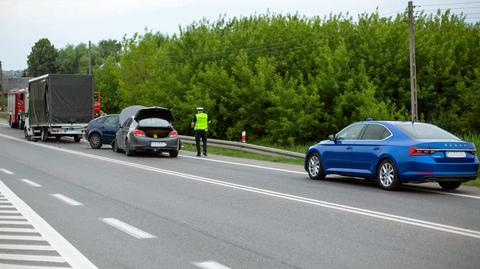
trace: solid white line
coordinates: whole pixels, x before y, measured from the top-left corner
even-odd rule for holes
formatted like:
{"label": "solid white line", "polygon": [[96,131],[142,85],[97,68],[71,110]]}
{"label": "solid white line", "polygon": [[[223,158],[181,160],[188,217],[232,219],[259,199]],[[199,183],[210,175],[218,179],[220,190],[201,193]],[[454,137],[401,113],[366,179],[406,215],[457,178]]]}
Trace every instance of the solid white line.
{"label": "solid white line", "polygon": [[[38,231],[33,228],[0,228],[0,231],[5,232],[23,232],[34,233],[38,233]],[[19,223],[24,225],[27,223]],[[7,223],[10,224],[15,224],[13,223]]]}
{"label": "solid white line", "polygon": [[6,135],[0,134],[0,136],[12,140],[19,141],[24,143],[67,153],[92,159],[100,160],[112,163],[145,170],[192,180],[226,187],[230,188],[264,195],[283,199],[322,207],[355,214],[366,216],[379,219],[416,226],[439,231],[480,239],[480,231],[468,229],[415,219],[381,212],[354,207],[318,200],[278,192],[231,183],[219,180],[212,179],[158,168],[105,157],[51,146],[43,144],[26,141]]}
{"label": "solid white line", "polygon": [[143,239],[156,238],[156,236],[155,236],[130,225],[119,220],[114,218],[102,218],[100,220],[107,224],[112,226],[138,239]]}
{"label": "solid white line", "polygon": [[214,261],[206,261],[204,262],[198,262],[192,263],[196,266],[203,269],[230,269],[230,267],[228,267]]}
{"label": "solid white line", "polygon": [[57,199],[64,202],[65,203],[72,206],[79,206],[83,205],[83,204],[75,200],[61,194],[52,194],[50,195]]}
{"label": "solid white line", "polygon": [[32,255],[27,255],[7,254],[0,254],[0,259],[18,260],[21,261],[30,261],[49,262],[53,262],[64,263],[65,261],[62,257],[58,256],[52,256]]}
{"label": "solid white line", "polygon": [[28,179],[21,179],[21,181],[25,182],[27,184],[32,186],[33,187],[41,187],[41,185],[32,181]]}
{"label": "solid white line", "polygon": [[7,235],[0,235],[0,239],[9,240],[24,240],[41,241],[47,241],[43,238],[38,236],[25,236]]}
{"label": "solid white line", "polygon": [[92,263],[81,253],[44,220],[24,202],[17,196],[0,180],[0,192],[4,193],[9,199],[30,222],[42,235],[45,239],[73,268],[92,269],[97,269],[97,267]]}
{"label": "solid white line", "polygon": [[268,170],[283,172],[298,174],[304,175],[308,174],[305,172],[297,171],[285,169],[257,165],[242,163],[233,162],[229,161],[219,160],[207,158],[200,158],[192,156],[184,155],[180,154],[179,156],[183,158],[187,158],[205,161],[215,162],[220,163],[233,165],[240,166],[255,168],[261,169]]}
{"label": "solid white line", "polygon": [[471,195],[455,193],[442,191],[432,190],[424,188],[419,188],[409,187],[408,189],[414,190],[418,191],[419,190],[427,192],[440,194],[456,196],[468,198],[475,199],[480,199],[480,196]]}
{"label": "solid white line", "polygon": [[0,171],[6,174],[13,175],[11,174],[15,174],[14,173],[6,169],[2,168],[0,168]]}
{"label": "solid white line", "polygon": [[51,246],[45,245],[30,245],[12,244],[0,244],[0,249],[6,249],[25,250],[45,250],[54,251],[54,250]]}

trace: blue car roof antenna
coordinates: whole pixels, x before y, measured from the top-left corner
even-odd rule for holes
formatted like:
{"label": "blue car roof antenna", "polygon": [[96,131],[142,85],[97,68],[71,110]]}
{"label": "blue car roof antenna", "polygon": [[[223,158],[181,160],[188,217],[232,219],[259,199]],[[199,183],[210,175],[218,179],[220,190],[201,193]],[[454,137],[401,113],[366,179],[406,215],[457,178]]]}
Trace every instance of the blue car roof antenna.
{"label": "blue car roof antenna", "polygon": [[370,118],[366,118],[365,121],[374,121],[374,118],[368,117]]}

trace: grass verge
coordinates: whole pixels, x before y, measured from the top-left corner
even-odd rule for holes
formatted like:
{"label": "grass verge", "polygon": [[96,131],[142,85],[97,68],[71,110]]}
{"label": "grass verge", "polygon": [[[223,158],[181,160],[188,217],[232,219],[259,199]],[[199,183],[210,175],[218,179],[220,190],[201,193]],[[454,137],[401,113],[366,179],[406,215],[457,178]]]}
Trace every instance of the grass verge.
{"label": "grass verge", "polygon": [[[239,150],[233,149],[229,149],[221,148],[213,146],[208,146],[208,153],[226,156],[233,157],[258,160],[265,161],[280,163],[292,164],[297,165],[303,165],[304,159],[298,159],[266,155],[260,154]],[[183,143],[183,147],[182,150],[196,152],[196,146],[192,144]]]}

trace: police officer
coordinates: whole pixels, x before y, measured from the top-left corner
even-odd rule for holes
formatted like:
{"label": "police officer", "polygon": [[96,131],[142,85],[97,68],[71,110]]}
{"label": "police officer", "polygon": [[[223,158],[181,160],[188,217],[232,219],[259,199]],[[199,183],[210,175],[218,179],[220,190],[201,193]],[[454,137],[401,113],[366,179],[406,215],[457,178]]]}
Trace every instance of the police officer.
{"label": "police officer", "polygon": [[204,156],[207,156],[207,143],[208,121],[208,116],[205,112],[204,114],[204,109],[201,107],[197,107],[197,113],[192,120],[191,127],[194,128],[195,133],[195,137],[197,152],[197,157],[200,156],[200,139],[202,139],[203,145],[203,152]]}

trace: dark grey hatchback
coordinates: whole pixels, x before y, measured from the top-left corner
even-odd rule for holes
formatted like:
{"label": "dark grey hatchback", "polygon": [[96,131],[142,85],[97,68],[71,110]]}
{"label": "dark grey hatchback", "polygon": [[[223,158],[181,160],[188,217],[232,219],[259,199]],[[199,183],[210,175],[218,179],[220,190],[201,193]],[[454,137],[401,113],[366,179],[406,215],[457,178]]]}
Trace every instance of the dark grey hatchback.
{"label": "dark grey hatchback", "polygon": [[[112,145],[113,150],[117,152],[125,151],[126,155],[130,156],[137,152],[168,152],[171,157],[177,157],[180,147],[180,140],[177,132],[173,127],[173,123],[174,119],[173,115],[169,109],[160,107],[146,107],[136,106],[131,110],[125,109],[120,115],[121,128],[117,131],[115,139]],[[126,114],[131,114],[134,116],[127,116],[122,125],[122,117]]]}

